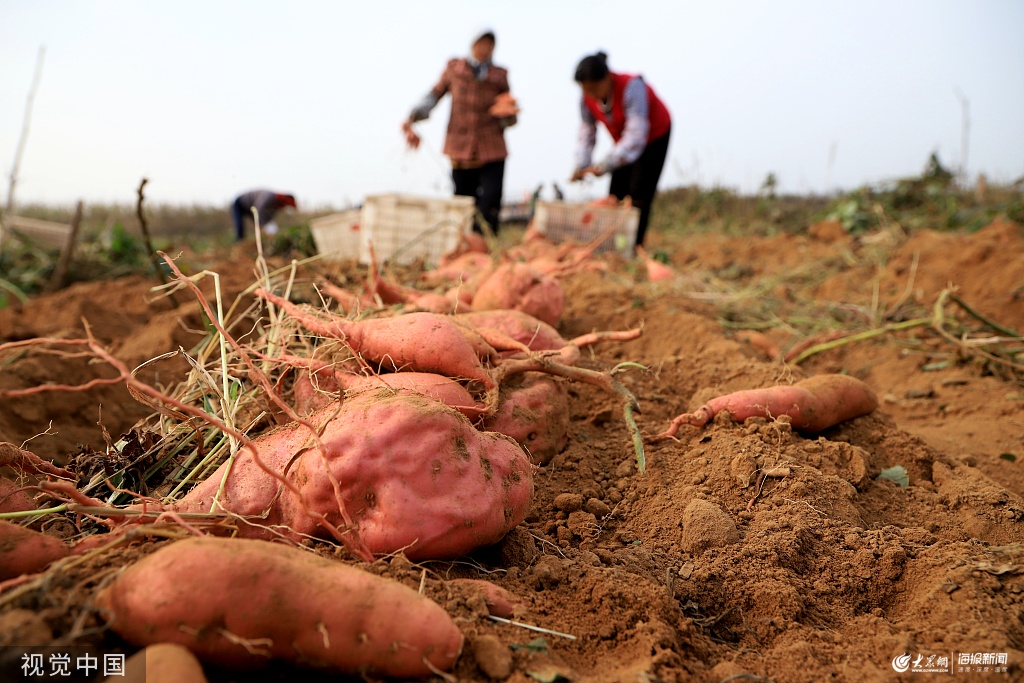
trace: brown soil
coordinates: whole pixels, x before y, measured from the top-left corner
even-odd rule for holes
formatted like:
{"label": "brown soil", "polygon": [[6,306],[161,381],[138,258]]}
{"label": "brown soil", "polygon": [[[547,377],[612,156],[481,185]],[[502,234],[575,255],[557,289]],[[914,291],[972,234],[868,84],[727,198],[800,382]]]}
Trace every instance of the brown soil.
{"label": "brown soil", "polygon": [[[824,320],[853,325],[873,316],[891,324],[928,315],[947,284],[977,316],[949,303],[946,310],[964,325],[981,326],[980,315],[1011,330],[1024,331],[1024,230],[998,221],[975,234],[885,231],[856,240],[821,227],[804,236],[734,237],[699,235],[650,245],[669,254],[680,275],[670,282],[646,283],[643,274],[620,263],[609,273],[576,275],[565,282],[568,306],[560,329],[564,336],[643,325],[644,335],[632,343],[599,347],[582,362],[601,370],[626,360],[645,364],[650,371],[626,370],[618,376],[641,399],[640,429],[649,435],[663,430],[671,418],[720,393],[790,382],[812,374],[843,372],[867,381],[881,398],[878,411],[815,435],[796,432],[784,421],[717,419],[705,428],[683,427],[677,440],[647,445],[647,472],[639,475],[617,403],[589,386],[570,387],[572,419],[567,447],[536,474],[535,506],[525,522],[497,548],[478,553],[471,563],[427,563],[425,590],[458,617],[469,643],[455,673],[459,681],[486,680],[485,670],[509,681],[902,681],[891,662],[900,655],[946,657],[953,680],[977,680],[985,665],[996,680],[1024,680],[1024,373],[921,324],[817,353],[797,367],[765,355],[730,323],[764,304],[782,319],[811,302]],[[94,334],[130,366],[194,343],[201,337],[200,308],[183,293],[159,299],[145,278],[81,284],[0,314],[0,343],[37,337],[82,337],[84,319]],[[25,442],[38,454],[62,462],[82,446],[103,449],[103,425],[114,438],[150,412],[117,384],[79,392],[48,393],[0,403],[0,441]],[[137,544],[59,574],[12,600],[0,595],[0,644],[97,643],[117,648],[117,637],[97,630],[88,600],[98,581],[154,544]],[[112,373],[80,358],[25,352],[0,358],[0,391],[50,383],[77,384]],[[488,621],[480,601],[444,584],[453,576],[486,577],[517,594],[526,604],[517,619],[573,638]],[[222,274],[226,292],[238,292],[253,281],[251,254],[241,253],[210,266]],[[400,560],[379,561],[370,568],[419,588],[424,569]],[[166,387],[180,380],[185,369],[180,357],[146,367],[144,377]],[[1005,656],[1007,664],[960,664],[960,652]],[[783,352],[796,338],[780,324],[764,333]],[[910,475],[905,487],[878,474],[898,464]],[[71,533],[65,522],[48,527],[55,533]],[[229,672],[210,672],[213,679],[235,680]]]}

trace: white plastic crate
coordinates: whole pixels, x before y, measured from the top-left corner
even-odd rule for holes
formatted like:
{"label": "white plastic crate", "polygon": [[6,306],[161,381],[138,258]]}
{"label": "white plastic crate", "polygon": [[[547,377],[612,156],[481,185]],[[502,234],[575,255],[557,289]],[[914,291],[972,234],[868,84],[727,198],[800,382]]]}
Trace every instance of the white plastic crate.
{"label": "white plastic crate", "polygon": [[358,259],[360,255],[362,226],[361,213],[357,208],[316,218],[310,221],[310,229],[318,252],[330,260]]}
{"label": "white plastic crate", "polygon": [[360,259],[363,264],[370,264],[370,244],[378,261],[407,265],[422,258],[428,267],[436,265],[441,256],[455,249],[462,235],[471,232],[475,213],[475,200],[471,197],[430,198],[398,194],[367,196],[362,208]]}
{"label": "white plastic crate", "polygon": [[595,249],[598,253],[616,251],[631,259],[639,222],[640,210],[634,207],[618,206],[600,206],[578,203],[537,201],[534,217],[534,227],[552,241],[558,243],[570,241],[585,245],[591,243],[607,231],[613,230],[612,234]]}

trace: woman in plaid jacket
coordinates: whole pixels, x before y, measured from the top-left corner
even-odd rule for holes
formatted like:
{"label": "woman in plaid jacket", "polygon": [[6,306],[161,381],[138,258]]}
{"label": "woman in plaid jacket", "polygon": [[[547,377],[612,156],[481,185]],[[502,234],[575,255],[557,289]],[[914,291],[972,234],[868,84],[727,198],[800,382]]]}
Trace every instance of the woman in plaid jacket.
{"label": "woman in plaid jacket", "polygon": [[[413,123],[427,118],[440,99],[447,93],[452,97],[451,112],[443,151],[451,161],[455,195],[475,197],[478,211],[492,232],[496,235],[503,190],[504,165],[507,154],[503,130],[516,123],[518,109],[509,89],[507,70],[492,63],[495,41],[494,31],[487,30],[477,35],[471,45],[470,57],[450,59],[438,82],[412,111],[402,127],[411,148],[418,147],[420,138],[412,129]],[[478,233],[484,231],[477,221],[473,227]]]}

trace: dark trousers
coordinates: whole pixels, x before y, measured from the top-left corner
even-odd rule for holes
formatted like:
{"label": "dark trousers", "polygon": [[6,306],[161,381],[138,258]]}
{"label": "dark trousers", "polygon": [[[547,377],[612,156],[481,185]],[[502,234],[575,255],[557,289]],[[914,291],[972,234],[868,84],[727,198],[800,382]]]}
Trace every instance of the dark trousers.
{"label": "dark trousers", "polygon": [[241,241],[244,237],[244,218],[247,212],[238,198],[232,203],[231,211],[234,227],[235,237],[236,241]]}
{"label": "dark trousers", "polygon": [[609,193],[621,200],[628,196],[632,198],[632,205],[641,210],[636,238],[636,245],[642,245],[649,221],[650,211],[667,155],[670,134],[670,130],[662,136],[648,143],[640,157],[633,163],[616,169],[612,172]]}
{"label": "dark trousers", "polygon": [[[453,168],[452,173],[454,184],[454,194],[460,196],[467,196],[475,198],[477,209],[495,235],[499,230],[499,219],[503,190],[504,160],[492,162],[473,168]],[[474,220],[474,230],[479,233],[483,233],[480,225]]]}

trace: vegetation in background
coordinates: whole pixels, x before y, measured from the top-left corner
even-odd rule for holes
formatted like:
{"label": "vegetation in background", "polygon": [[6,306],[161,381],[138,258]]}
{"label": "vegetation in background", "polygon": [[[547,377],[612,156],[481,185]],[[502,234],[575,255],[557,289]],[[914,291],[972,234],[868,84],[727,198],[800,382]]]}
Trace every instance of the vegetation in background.
{"label": "vegetation in background", "polygon": [[[660,193],[651,218],[651,232],[672,235],[712,231],[728,235],[770,235],[782,232],[800,234],[817,221],[828,219],[839,221],[850,234],[866,233],[896,223],[908,232],[919,229],[976,231],[1001,215],[1024,225],[1024,178],[1010,185],[987,184],[982,177],[973,188],[958,184],[954,175],[933,153],[920,176],[860,188],[840,195],[779,195],[777,177],[769,172],[756,195],[744,195],[727,188],[678,187]],[[115,277],[131,273],[149,274],[151,269],[133,205],[94,204],[86,207],[77,248],[68,275],[69,282]],[[195,253],[214,255],[229,250],[233,244],[233,231],[227,207],[157,205],[146,209],[148,228],[157,249],[169,251],[186,246]],[[55,266],[56,254],[7,239],[0,252],[0,307],[41,291]],[[316,213],[286,212],[278,216],[279,232],[265,244],[268,253],[302,258],[316,253],[308,220],[334,211],[328,206]],[[74,208],[26,204],[17,212],[25,217],[68,223]],[[655,251],[655,259],[666,255]]]}
{"label": "vegetation in background", "polygon": [[683,187],[661,192],[652,212],[651,230],[669,233],[715,231],[730,235],[754,234],[768,235],[780,232],[800,233],[817,220],[836,219],[851,233],[865,233],[882,227],[888,222],[897,222],[907,231],[922,228],[941,230],[965,229],[971,232],[985,226],[1000,214],[1024,225],[1024,178],[1005,186],[990,184],[981,176],[973,187],[964,187],[957,184],[953,173],[942,165],[936,154],[932,153],[921,175],[857,189],[848,193],[832,196],[812,195],[808,196],[776,195],[777,179],[770,172],[756,195],[742,195],[726,188]]}

